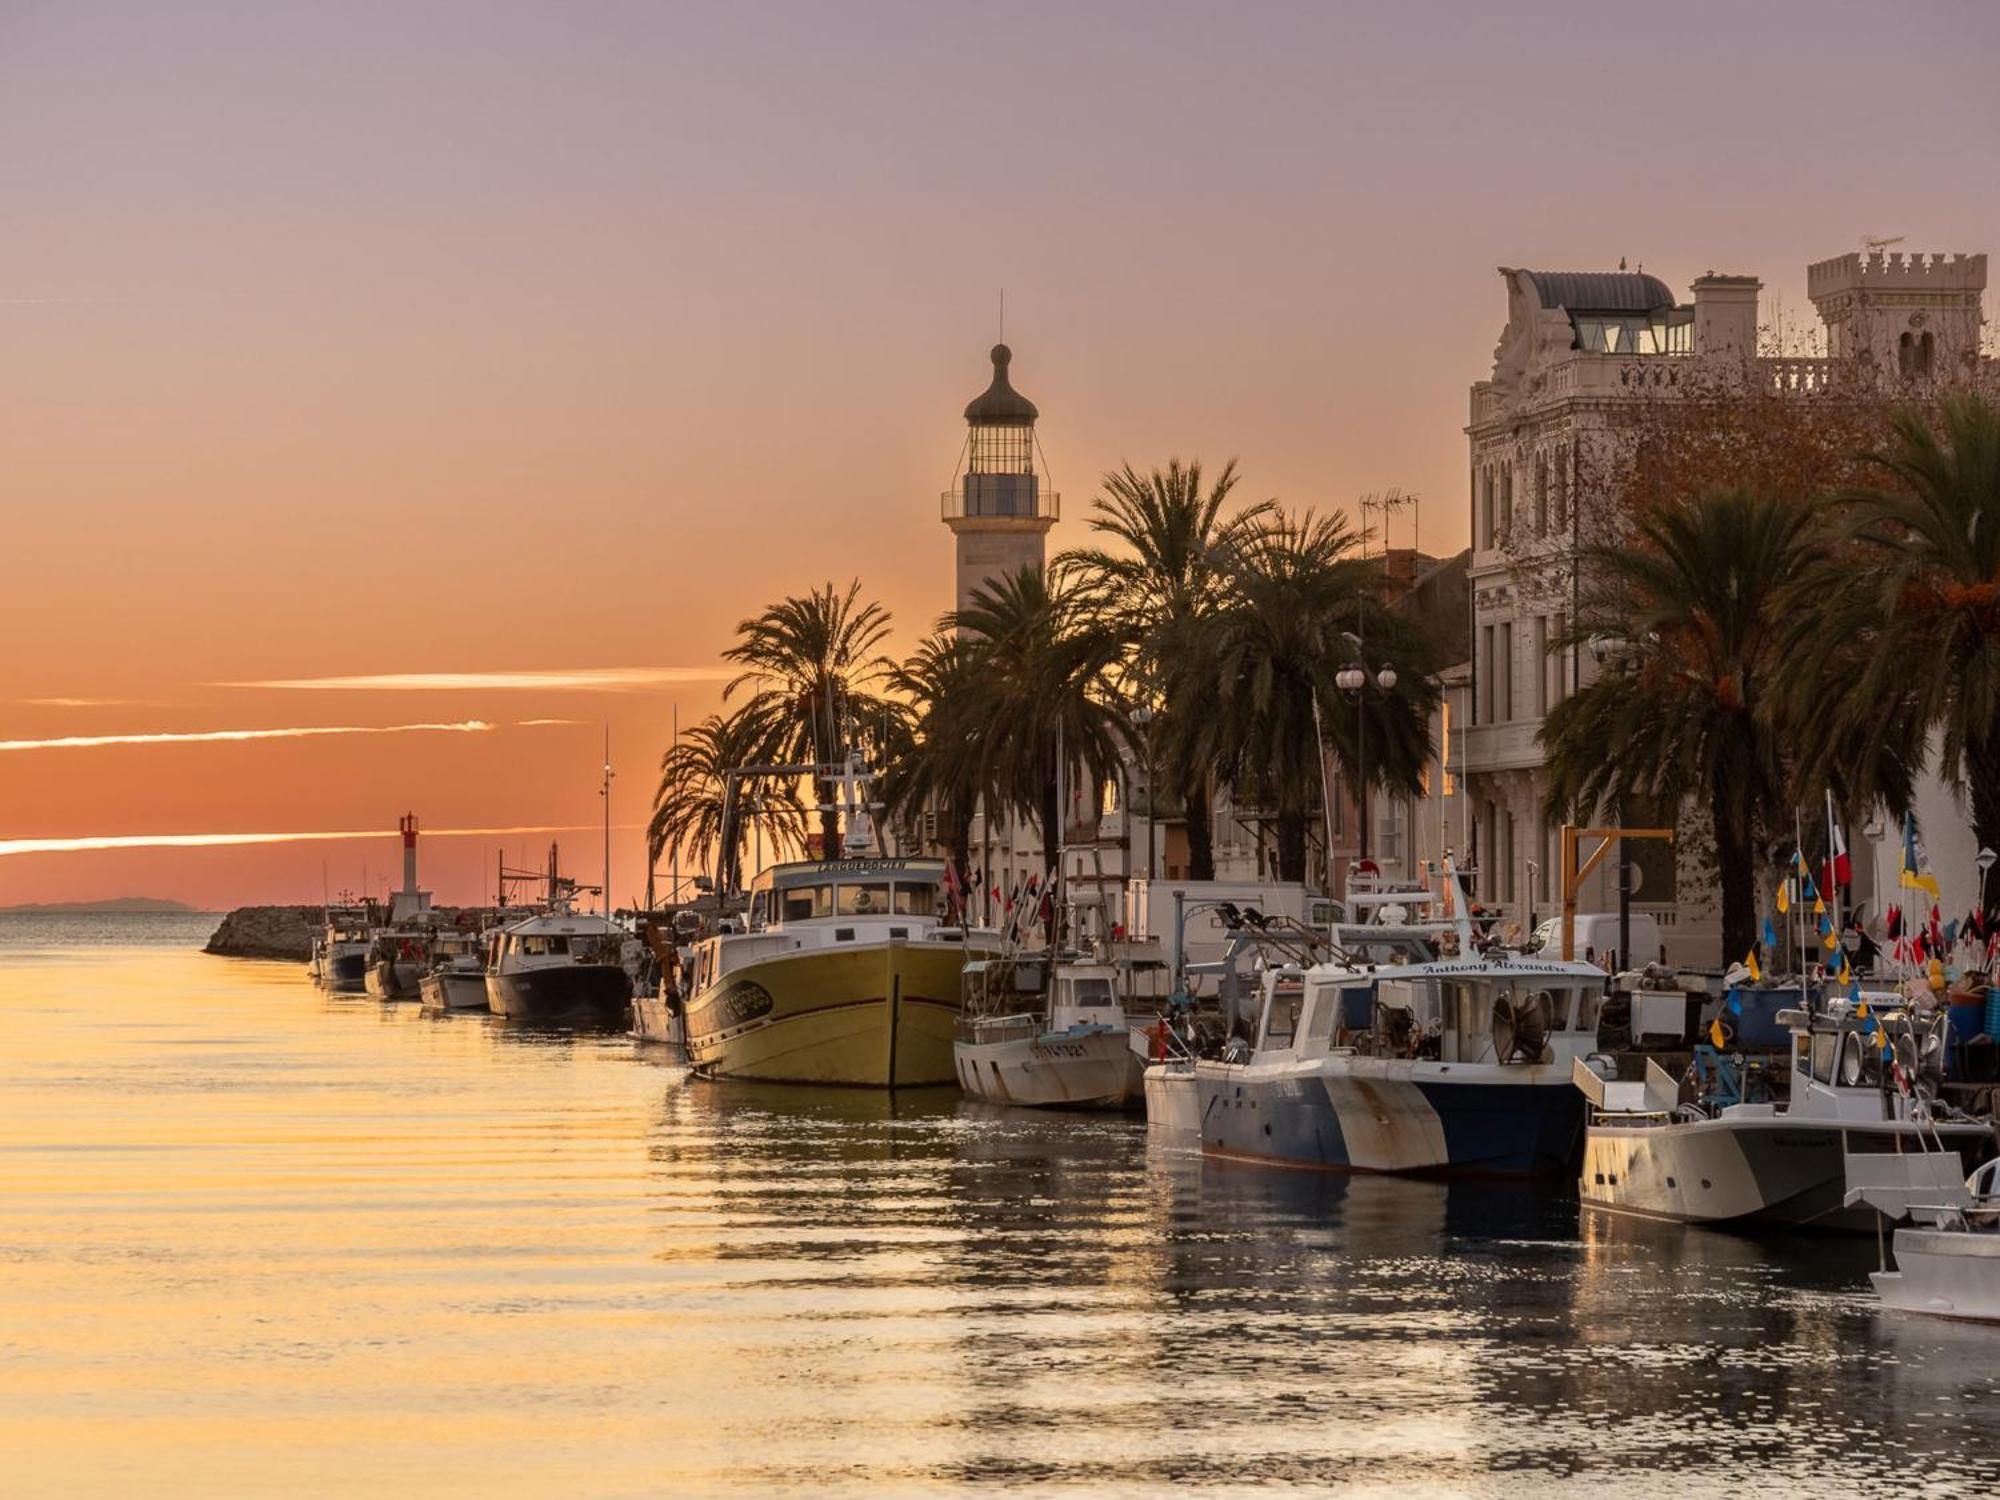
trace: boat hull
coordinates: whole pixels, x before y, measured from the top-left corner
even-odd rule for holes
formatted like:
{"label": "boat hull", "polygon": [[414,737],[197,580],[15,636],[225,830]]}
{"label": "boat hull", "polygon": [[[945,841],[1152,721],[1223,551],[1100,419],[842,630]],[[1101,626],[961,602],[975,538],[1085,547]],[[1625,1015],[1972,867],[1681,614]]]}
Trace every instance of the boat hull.
{"label": "boat hull", "polygon": [[631,979],[622,967],[605,964],[562,964],[507,973],[490,973],[484,978],[489,1008],[497,1016],[537,1026],[572,1029],[623,1028],[629,1026]]}
{"label": "boat hull", "polygon": [[1186,1138],[1190,1143],[1199,1139],[1201,1126],[1200,1095],[1193,1067],[1189,1064],[1153,1063],[1143,1069],[1143,1094],[1149,1130]]}
{"label": "boat hull", "polygon": [[369,966],[366,952],[358,947],[350,952],[335,951],[322,959],[320,979],[327,989],[337,992],[361,992],[365,990]]}
{"label": "boat hull", "polygon": [[1202,1063],[1196,1067],[1200,1135],[1204,1154],[1328,1170],[1399,1174],[1523,1177],[1554,1175],[1573,1169],[1583,1124],[1583,1100],[1568,1078],[1547,1065],[1517,1067],[1334,1057],[1312,1070],[1261,1070],[1245,1065]]}
{"label": "boat hull", "polygon": [[793,1083],[895,1088],[948,1084],[955,1080],[952,1053],[953,1029],[959,1013],[959,978],[969,952],[960,944],[893,942],[805,950],[746,964],[693,998],[685,1013],[689,1064],[702,1076]]}
{"label": "boat hull", "polygon": [[486,1011],[489,1007],[485,973],[481,971],[438,970],[424,976],[419,986],[423,1010],[432,1012],[455,1011],[473,1012]]}
{"label": "boat hull", "polygon": [[414,962],[380,959],[369,965],[363,981],[366,992],[383,1000],[412,1000],[420,998],[423,972],[420,966]]}
{"label": "boat hull", "polygon": [[[1585,1205],[1598,1210],[1690,1223],[1740,1223],[1868,1231],[1874,1226],[1874,1213],[1864,1206],[1844,1207],[1847,1178],[1844,1153],[1927,1150],[1926,1133],[1907,1122],[1800,1121],[1773,1115],[1734,1119],[1728,1117],[1634,1128],[1593,1125],[1587,1133],[1578,1194]],[[1958,1151],[1967,1174],[1993,1153],[1992,1127],[1973,1123],[1948,1123],[1934,1127],[1945,1148]]]}
{"label": "boat hull", "polygon": [[1132,1051],[1126,1027],[1093,1026],[991,1039],[959,1037],[953,1044],[954,1067],[961,1087],[972,1097],[996,1103],[1041,1107],[1122,1109],[1134,1102],[1140,1092],[1140,1063]]}
{"label": "boat hull", "polygon": [[1885,1308],[1947,1318],[2000,1323],[2000,1233],[1899,1227],[1893,1241],[1897,1271],[1874,1273],[1871,1278]]}
{"label": "boat hull", "polygon": [[665,997],[657,995],[636,996],[632,1002],[633,1018],[633,1035],[637,1040],[685,1049],[686,1035],[683,1014],[678,1005],[671,1005]]}

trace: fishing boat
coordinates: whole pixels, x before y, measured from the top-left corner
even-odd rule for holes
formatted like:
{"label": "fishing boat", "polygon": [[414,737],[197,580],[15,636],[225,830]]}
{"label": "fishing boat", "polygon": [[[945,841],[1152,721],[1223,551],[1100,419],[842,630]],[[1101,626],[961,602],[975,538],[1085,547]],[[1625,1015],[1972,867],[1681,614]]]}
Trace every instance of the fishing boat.
{"label": "fishing boat", "polygon": [[1207,1155],[1334,1170],[1435,1175],[1541,1176],[1571,1170],[1583,1121],[1583,1100],[1571,1083],[1572,1065],[1594,1054],[1606,976],[1596,965],[1475,946],[1462,889],[1451,907],[1458,915],[1456,954],[1379,964],[1345,958],[1308,967],[1286,964],[1264,971],[1254,1036],[1235,1038],[1224,1058],[1195,1063],[1202,1150]]}
{"label": "fishing boat", "polygon": [[1109,961],[1057,960],[1052,966],[1043,958],[997,957],[966,962],[962,977],[963,1010],[954,1031],[953,1064],[960,1086],[971,1096],[994,1103],[1079,1108],[1123,1108],[1140,1097],[1142,1065],[1131,1044],[1131,1032],[1117,987],[1119,969]]}
{"label": "fishing boat", "polygon": [[329,991],[356,993],[364,991],[372,936],[370,912],[366,903],[355,902],[327,905],[322,930],[315,939],[312,966],[317,981]]}
{"label": "fishing boat", "polygon": [[423,1011],[433,1013],[456,1011],[484,1011],[488,1009],[484,944],[480,935],[475,933],[443,930],[435,935],[430,946],[431,968],[422,978],[419,985]]}
{"label": "fishing boat", "polygon": [[503,923],[490,936],[485,982],[488,1005],[494,1015],[530,1025],[563,1029],[627,1028],[633,982],[625,961],[626,932],[606,915],[576,912],[573,905],[578,894],[596,891],[558,873],[559,850],[552,844],[545,875],[546,890],[540,909],[517,921]]}
{"label": "fishing boat", "polygon": [[965,962],[997,953],[996,935],[968,932],[952,912],[944,861],[866,854],[876,843],[865,788],[872,777],[851,751],[837,779],[845,811],[844,858],[781,863],[759,873],[752,885],[742,931],[719,931],[694,945],[684,1025],[690,1066],[703,1077],[895,1088],[953,1082],[952,1038],[960,1007],[960,975]]}
{"label": "fishing boat", "polygon": [[665,921],[641,919],[639,936],[652,955],[651,982],[634,988],[632,1037],[643,1043],[656,1043],[685,1055],[686,978],[692,971],[693,946],[703,934],[701,914],[691,906],[672,911]]}
{"label": "fishing boat", "polygon": [[[1895,993],[1818,1000],[1776,1014],[1791,1035],[1782,1090],[1757,1088],[1755,1071],[1708,1048],[1697,1050],[1713,1083],[1705,1096],[1683,1103],[1681,1083],[1649,1058],[1644,1082],[1613,1084],[1587,1070],[1577,1069],[1573,1082],[1590,1106],[1579,1191],[1586,1208],[1689,1223],[1868,1229],[1868,1210],[1846,1202],[1848,1155],[1916,1153],[1930,1146],[1954,1155],[1960,1180],[1993,1153],[1992,1124],[1955,1113],[1932,1096],[1945,1051],[1947,1017],[1909,1012]],[[1878,1038],[1888,1037],[1894,1054],[1885,1062]]]}
{"label": "fishing boat", "polygon": [[1875,1153],[1848,1155],[1846,1206],[1871,1208],[1887,1221],[1901,1221],[1893,1236],[1894,1270],[1887,1262],[1869,1278],[1885,1309],[1974,1322],[2000,1322],[2000,1161],[1986,1163],[1965,1180],[1958,1179],[1959,1153],[1935,1148],[1892,1155]]}

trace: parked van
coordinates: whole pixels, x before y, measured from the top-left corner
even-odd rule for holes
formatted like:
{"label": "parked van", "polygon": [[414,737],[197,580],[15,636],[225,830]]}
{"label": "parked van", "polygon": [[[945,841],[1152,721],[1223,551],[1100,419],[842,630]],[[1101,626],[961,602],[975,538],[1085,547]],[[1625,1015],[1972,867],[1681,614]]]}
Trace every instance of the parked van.
{"label": "parked van", "polygon": [[[1573,956],[1579,959],[1588,956],[1601,963],[1609,964],[1619,945],[1619,916],[1613,913],[1579,913],[1574,916]],[[1634,911],[1629,918],[1630,953],[1619,956],[1619,967],[1635,968],[1663,959],[1663,943],[1657,918],[1653,914]],[[1562,920],[1559,914],[1543,921],[1535,928],[1533,938],[1543,954],[1561,957]]]}

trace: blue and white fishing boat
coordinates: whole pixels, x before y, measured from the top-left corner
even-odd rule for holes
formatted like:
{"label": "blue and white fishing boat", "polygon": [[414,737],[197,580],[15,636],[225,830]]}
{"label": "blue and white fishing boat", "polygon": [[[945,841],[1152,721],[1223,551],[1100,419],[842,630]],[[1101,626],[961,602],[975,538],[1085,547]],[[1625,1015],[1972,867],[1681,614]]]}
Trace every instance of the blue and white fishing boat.
{"label": "blue and white fishing boat", "polygon": [[[1405,962],[1371,962],[1353,957],[1308,967],[1282,966],[1265,971],[1253,1038],[1238,1038],[1222,1060],[1195,1063],[1202,1151],[1208,1155],[1331,1170],[1428,1175],[1541,1176],[1572,1170],[1583,1125],[1582,1097],[1572,1083],[1572,1065],[1597,1053],[1597,1026],[1608,977],[1593,964],[1476,947],[1470,923],[1461,916],[1446,952]],[[1461,889],[1451,909],[1468,910]]]}

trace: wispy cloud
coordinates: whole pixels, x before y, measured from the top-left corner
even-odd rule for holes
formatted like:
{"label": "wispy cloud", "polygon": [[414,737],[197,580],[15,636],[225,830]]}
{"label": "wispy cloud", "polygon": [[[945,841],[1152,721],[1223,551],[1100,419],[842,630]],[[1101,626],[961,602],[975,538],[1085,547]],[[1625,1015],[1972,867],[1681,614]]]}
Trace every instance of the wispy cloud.
{"label": "wispy cloud", "polygon": [[116,698],[75,697],[59,696],[30,698],[18,701],[31,706],[77,708],[86,707],[131,706],[147,701]]}
{"label": "wispy cloud", "polygon": [[530,690],[630,691],[662,685],[726,681],[737,673],[720,665],[711,667],[617,667],[558,670],[504,670],[498,671],[397,673],[223,682],[213,686],[263,689],[409,691]]}
{"label": "wispy cloud", "polygon": [[583,720],[568,718],[535,718],[516,721],[516,727],[572,726],[592,724],[598,721]]}
{"label": "wispy cloud", "polygon": [[475,733],[490,732],[495,726],[479,719],[453,722],[417,723],[383,726],[322,726],[65,736],[44,738],[0,740],[0,752],[90,748],[116,746],[211,743],[340,736],[398,734],[424,732]]}
{"label": "wispy cloud", "polygon": [[[369,840],[395,838],[394,829],[369,830],[154,834],[35,838],[0,840],[0,857],[45,853],[105,851],[157,848],[194,848]],[[601,832],[603,824],[580,825],[543,825],[510,827],[423,829],[426,839],[466,837],[500,838],[521,835]],[[645,826],[640,824],[613,824],[615,830],[628,831]]]}

